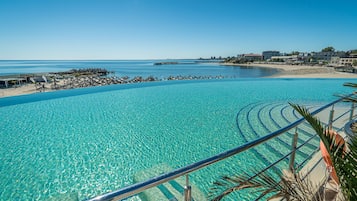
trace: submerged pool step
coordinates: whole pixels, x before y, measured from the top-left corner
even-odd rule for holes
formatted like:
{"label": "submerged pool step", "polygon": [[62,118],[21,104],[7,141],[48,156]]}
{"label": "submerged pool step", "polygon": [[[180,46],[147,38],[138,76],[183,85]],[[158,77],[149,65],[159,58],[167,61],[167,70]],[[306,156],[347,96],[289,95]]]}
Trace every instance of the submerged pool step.
{"label": "submerged pool step", "polygon": [[61,193],[56,195],[49,198],[46,198],[46,201],[65,201],[63,200],[68,201],[79,201],[79,197],[77,192],[71,192],[67,193],[63,193],[63,194]]}
{"label": "submerged pool step", "polygon": [[[246,142],[248,142],[267,134],[275,131],[292,123],[300,118],[295,112],[295,110],[286,103],[261,103],[257,102],[248,105],[240,109],[236,116],[236,123],[239,134],[243,137]],[[293,130],[277,137],[272,141],[263,144],[264,148],[261,150],[257,149],[253,149],[256,154],[266,162],[272,162],[263,155],[267,155],[265,151],[276,154],[276,160],[291,151],[291,145],[294,132]],[[297,161],[309,157],[310,153],[316,149],[318,145],[318,139],[313,139],[303,147],[303,149],[297,151]],[[312,130],[306,125],[298,128],[299,137],[298,141],[298,145],[304,142],[314,134]],[[277,149],[276,143],[280,145],[280,149]],[[289,159],[284,160],[288,161]]]}
{"label": "submerged pool step", "polygon": [[[146,190],[139,194],[139,196],[142,200],[149,201],[175,201],[184,200],[184,194],[185,178],[176,178],[175,180],[171,180],[167,182]],[[155,166],[136,173],[134,176],[134,182],[140,182],[157,176],[169,172],[173,169],[166,164],[160,164]],[[190,184],[191,186],[192,200],[206,200],[206,198],[202,192],[194,185]]]}
{"label": "submerged pool step", "polygon": [[168,183],[176,190],[179,192],[183,195],[184,195],[184,191],[185,191],[184,187],[181,186],[178,182],[174,180],[170,180]]}
{"label": "submerged pool step", "polygon": [[[286,105],[279,111],[281,119],[286,123],[281,125],[280,125],[276,119],[272,117],[275,116],[271,113],[270,115],[275,125],[280,128],[292,123],[301,118],[301,117],[297,116],[295,112],[296,112],[290,105]],[[301,125],[303,126],[299,126],[297,131],[299,135],[298,141],[298,145],[303,143],[308,139],[313,136],[314,136],[314,132],[312,128],[306,123],[305,123]],[[302,157],[307,157],[311,152],[312,151],[316,149],[318,145],[318,140],[314,139],[309,142],[309,143],[305,145],[304,150],[306,149],[307,150],[306,154],[308,154]],[[288,132],[291,136],[291,138],[294,134],[294,130],[292,130]],[[292,139],[289,140],[290,143]]]}
{"label": "submerged pool step", "polygon": [[[262,105],[259,105],[259,107],[254,107],[250,109],[247,113],[246,118],[248,125],[250,129],[254,135],[254,139],[256,139],[263,136],[261,135],[264,134],[270,133],[270,132],[266,127],[263,122],[259,121],[261,120],[259,116],[260,116],[260,111],[267,106]],[[266,142],[261,146],[265,146],[268,149],[270,153],[272,153],[276,155],[280,158],[284,156],[284,154],[279,151],[273,146],[271,144]],[[251,122],[256,122],[252,120],[255,119],[257,119],[259,123],[260,124],[254,124]],[[252,114],[253,110],[257,110],[256,114]]]}
{"label": "submerged pool step", "polygon": [[[285,103],[276,103],[272,104],[266,104],[258,111],[257,117],[260,123],[265,130],[266,133],[270,133],[275,131],[283,127],[288,125],[297,120],[297,118],[292,114],[293,108]],[[279,148],[279,152],[281,152],[285,155],[291,151],[291,145],[294,133],[288,131],[287,134],[283,134],[266,143],[276,147],[276,143],[277,144],[283,145]],[[306,158],[310,156],[311,151],[315,150],[315,146],[306,145],[311,148],[306,151],[306,148],[297,150],[296,155],[297,153],[297,158]],[[297,140],[301,143],[304,141],[300,138]],[[289,110],[290,114],[282,111]],[[292,121],[287,121],[288,116]]]}
{"label": "submerged pool step", "polygon": [[[277,104],[269,109],[269,115],[270,119],[274,124],[275,126],[273,130],[268,128],[267,123],[264,123],[262,119],[260,114],[262,110],[261,109],[258,113],[258,117],[259,121],[260,122],[267,133],[270,133],[274,131],[283,127],[278,124],[276,120],[274,120],[272,113],[273,110],[276,109],[280,110],[280,111],[286,108],[286,105],[284,104]],[[282,150],[285,154],[291,151],[291,144],[293,136],[291,134],[289,135],[282,135],[277,137],[271,141],[267,142],[267,144],[273,144],[270,146],[274,146],[274,143],[278,143],[282,145],[284,149],[279,149],[279,152],[282,152]],[[309,155],[305,153],[300,150],[297,150],[297,154],[300,155],[305,158]]]}
{"label": "submerged pool step", "polygon": [[[278,128],[282,128],[282,127],[287,125],[290,124],[299,119],[293,114],[295,110],[288,105],[285,105],[280,111],[280,117],[282,117],[281,119],[285,121],[286,123],[286,125],[285,124],[281,125],[274,119],[272,113],[270,113],[270,116],[273,122]],[[314,131],[313,130],[305,124],[305,126],[301,127],[302,126],[298,127],[299,138],[298,139],[298,144],[301,144],[305,142],[305,141],[314,135],[310,133]],[[305,146],[311,149],[311,151],[316,149],[318,144],[319,143],[315,140],[313,140],[309,142],[311,143],[306,144]],[[288,133],[291,135],[289,141],[291,144],[292,139],[293,134],[294,136],[294,130],[287,132]],[[293,115],[295,117],[291,121],[287,119],[290,117]],[[286,112],[284,113],[287,109],[289,109],[290,115],[287,115]],[[290,147],[292,145],[290,144],[289,144]],[[310,153],[310,151],[307,152]]]}
{"label": "submerged pool step", "polygon": [[[251,110],[251,108],[256,106],[256,102],[254,105],[253,103],[248,105],[247,105],[244,107],[237,113],[236,118],[236,123],[238,131],[241,137],[244,139],[245,143],[248,143],[250,141],[247,137],[245,131],[244,133],[242,129],[239,125],[241,121],[240,120],[240,116],[246,116],[245,108]],[[251,150],[253,153],[255,155],[263,160],[265,164],[267,164],[272,163],[263,155],[265,154],[261,154],[256,148],[252,148]]]}
{"label": "submerged pool step", "polygon": [[172,194],[168,188],[167,188],[162,184],[158,185],[157,188],[162,192],[167,199],[167,200],[172,201],[177,201],[179,200],[175,197],[176,196]]}

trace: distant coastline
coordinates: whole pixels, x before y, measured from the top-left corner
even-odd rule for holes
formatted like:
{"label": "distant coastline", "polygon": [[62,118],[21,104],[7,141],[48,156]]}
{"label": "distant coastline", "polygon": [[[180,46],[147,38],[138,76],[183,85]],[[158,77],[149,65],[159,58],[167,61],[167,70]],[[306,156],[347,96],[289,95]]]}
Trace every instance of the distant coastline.
{"label": "distant coastline", "polygon": [[[44,82],[42,81],[34,83],[18,84],[8,88],[0,88],[0,97],[16,96],[19,95],[58,90],[86,87],[107,85],[116,84],[125,84],[145,82],[158,81],[183,80],[218,79],[233,78],[219,75],[215,76],[168,76],[164,78],[159,78],[151,76],[145,77],[138,76],[131,78],[127,76],[119,77],[113,76],[113,77],[85,75],[78,76],[74,74],[67,77],[65,76],[56,82],[54,77],[48,77],[49,81]],[[259,63],[240,64],[230,63],[221,63],[218,65],[227,66],[233,66],[249,68],[267,68],[277,70],[274,74],[269,76],[261,77],[261,79],[268,78],[357,78],[357,74],[339,72],[335,71],[333,67],[297,65],[287,65]],[[36,77],[48,76],[48,73],[36,73],[31,76]],[[9,75],[5,76],[0,76],[0,79],[5,80],[6,78],[12,76]],[[60,72],[61,75],[65,74],[64,72]],[[18,74],[13,77],[19,76]]]}
{"label": "distant coastline", "polygon": [[332,67],[320,66],[298,65],[277,64],[259,63],[238,64],[232,63],[221,63],[221,65],[228,66],[254,67],[264,68],[268,68],[277,69],[279,72],[273,75],[267,77],[274,78],[357,78],[357,74],[353,73],[350,73],[338,72]]}

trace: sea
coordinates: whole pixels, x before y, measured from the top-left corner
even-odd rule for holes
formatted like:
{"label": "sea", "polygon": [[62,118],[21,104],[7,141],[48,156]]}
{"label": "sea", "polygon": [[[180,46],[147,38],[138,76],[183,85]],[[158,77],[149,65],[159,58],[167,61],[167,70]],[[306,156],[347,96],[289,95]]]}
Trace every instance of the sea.
{"label": "sea", "polygon": [[[134,77],[138,76],[147,77],[152,76],[160,79],[164,79],[170,76],[191,76],[214,77],[221,76],[225,78],[257,78],[270,76],[276,74],[278,70],[269,68],[253,67],[228,66],[220,65],[219,60],[200,60],[187,59],[183,60],[0,60],[0,76],[5,76],[35,73],[44,73],[68,71],[72,69],[95,68],[103,68],[112,72],[109,76],[115,76],[119,77],[123,76]],[[165,64],[165,62],[175,62],[175,64]],[[155,65],[155,63],[161,63],[164,65]]]}

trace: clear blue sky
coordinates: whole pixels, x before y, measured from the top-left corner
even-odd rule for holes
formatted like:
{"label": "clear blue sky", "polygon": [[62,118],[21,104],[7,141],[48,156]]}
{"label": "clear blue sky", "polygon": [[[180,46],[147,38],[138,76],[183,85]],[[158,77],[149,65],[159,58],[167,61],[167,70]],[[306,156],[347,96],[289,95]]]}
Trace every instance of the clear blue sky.
{"label": "clear blue sky", "polygon": [[0,59],[154,59],[177,58],[192,58],[216,56],[234,56],[241,53],[260,53],[265,50],[278,50],[282,52],[301,51],[318,51],[327,46],[333,46],[337,50],[344,50],[357,49],[357,0],[351,0],[293,0],[254,0],[250,1],[234,0],[61,0],[0,0]]}

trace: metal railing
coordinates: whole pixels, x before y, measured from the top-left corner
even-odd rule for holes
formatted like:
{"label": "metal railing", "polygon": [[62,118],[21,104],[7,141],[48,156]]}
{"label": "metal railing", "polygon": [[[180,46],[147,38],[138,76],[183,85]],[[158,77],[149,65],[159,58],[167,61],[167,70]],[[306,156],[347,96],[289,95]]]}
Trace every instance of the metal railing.
{"label": "metal railing", "polygon": [[[146,190],[182,176],[186,176],[186,183],[184,195],[186,201],[191,200],[191,187],[188,180],[190,176],[187,174],[203,168],[245,151],[270,140],[292,129],[296,128],[292,144],[292,151],[282,157],[262,170],[251,178],[251,179],[275,165],[284,159],[290,156],[290,161],[289,168],[291,171],[295,171],[294,163],[295,153],[296,151],[305,145],[311,140],[317,136],[315,135],[306,140],[305,142],[297,147],[297,141],[298,137],[297,126],[304,122],[305,118],[301,118],[287,126],[280,129],[267,135],[242,145],[219,154],[177,169],[142,182],[136,183],[131,185],[105,194],[90,199],[87,201],[102,201],[121,200],[135,195]],[[317,109],[310,114],[315,115],[332,106],[327,127],[332,128],[332,124],[338,119],[347,114],[350,113],[349,118],[351,121],[355,107],[353,103],[351,108],[335,119],[333,119],[334,113],[334,105],[344,100],[341,98]],[[306,160],[297,166],[300,167],[309,159],[308,157]],[[316,151],[309,156],[311,157]]]}

